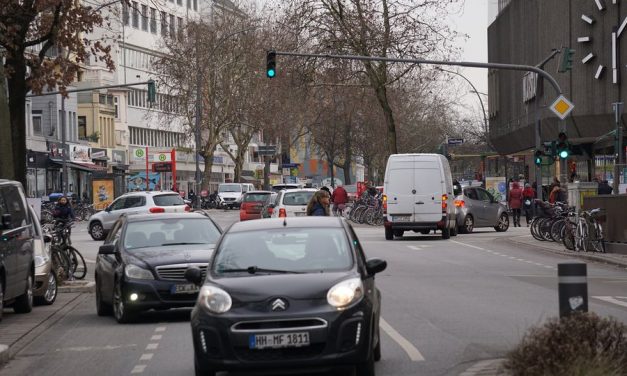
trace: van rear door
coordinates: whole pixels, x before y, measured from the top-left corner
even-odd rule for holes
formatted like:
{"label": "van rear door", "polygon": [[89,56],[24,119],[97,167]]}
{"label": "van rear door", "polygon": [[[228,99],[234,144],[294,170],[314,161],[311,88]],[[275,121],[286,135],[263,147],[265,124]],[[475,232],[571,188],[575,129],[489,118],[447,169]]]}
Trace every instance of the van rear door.
{"label": "van rear door", "polygon": [[414,195],[412,191],[414,182],[414,156],[396,155],[388,163],[388,171],[386,171],[386,178],[385,193],[387,196],[387,213],[391,222],[407,222],[412,221],[414,201]]}
{"label": "van rear door", "polygon": [[437,161],[424,161],[416,160],[414,172],[414,181],[412,185],[416,191],[414,197],[414,222],[439,222],[442,218],[442,196],[445,192],[443,191],[444,183],[442,172]]}

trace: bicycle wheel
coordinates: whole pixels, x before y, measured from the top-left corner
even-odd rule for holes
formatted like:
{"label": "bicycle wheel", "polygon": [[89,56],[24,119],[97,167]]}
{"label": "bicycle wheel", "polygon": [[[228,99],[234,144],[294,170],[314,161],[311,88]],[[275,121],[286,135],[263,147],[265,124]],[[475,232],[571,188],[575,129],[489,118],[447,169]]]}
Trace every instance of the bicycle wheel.
{"label": "bicycle wheel", "polygon": [[543,218],[540,218],[536,217],[532,222],[530,229],[533,238],[539,241],[545,241],[539,233],[539,227],[541,223]]}
{"label": "bicycle wheel", "polygon": [[64,281],[68,279],[70,269],[71,269],[70,263],[66,256],[65,252],[61,248],[57,246],[53,246],[51,249],[52,266],[54,271],[57,276],[58,281]]}
{"label": "bicycle wheel", "polygon": [[571,228],[567,225],[564,229],[562,236],[562,242],[564,245],[566,249],[571,250],[571,251],[575,249],[575,240],[573,232]]}
{"label": "bicycle wheel", "polygon": [[69,259],[71,263],[71,276],[76,279],[84,279],[87,273],[87,268],[86,263],[82,255],[78,250],[73,247],[66,248],[66,252],[68,252]]}
{"label": "bicycle wheel", "polygon": [[356,223],[359,223],[359,219],[364,211],[366,210],[366,207],[364,206],[360,206],[351,212],[351,220]]}
{"label": "bicycle wheel", "polygon": [[553,241],[553,240],[550,235],[551,229],[551,227],[553,223],[553,219],[551,218],[545,218],[541,223],[539,227],[539,233],[542,238],[546,241]]}
{"label": "bicycle wheel", "polygon": [[560,219],[552,223],[552,225],[550,231],[550,236],[553,241],[558,243],[562,241],[561,234],[562,234],[562,230],[565,225],[565,221],[564,219]]}
{"label": "bicycle wheel", "polygon": [[371,209],[367,207],[364,207],[364,210],[361,211],[358,218],[357,219],[357,223],[361,224],[365,223],[365,221],[367,217],[368,212],[372,210]]}

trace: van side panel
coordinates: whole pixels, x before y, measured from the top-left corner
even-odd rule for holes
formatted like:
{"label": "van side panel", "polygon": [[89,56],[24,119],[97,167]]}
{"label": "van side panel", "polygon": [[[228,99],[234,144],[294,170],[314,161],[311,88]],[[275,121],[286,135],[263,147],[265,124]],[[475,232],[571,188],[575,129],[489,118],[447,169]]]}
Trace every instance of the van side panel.
{"label": "van side panel", "polygon": [[414,175],[414,162],[413,157],[402,155],[391,155],[386,168],[384,186],[384,192],[387,196],[388,200],[388,210],[387,208],[388,217],[393,217],[397,215],[413,216],[413,195],[412,191]]}
{"label": "van side panel", "polygon": [[432,161],[417,161],[414,176],[415,176],[413,186],[416,191],[414,209],[414,222],[437,222],[441,220],[442,216],[442,196],[444,189],[444,178],[443,173],[438,160]]}

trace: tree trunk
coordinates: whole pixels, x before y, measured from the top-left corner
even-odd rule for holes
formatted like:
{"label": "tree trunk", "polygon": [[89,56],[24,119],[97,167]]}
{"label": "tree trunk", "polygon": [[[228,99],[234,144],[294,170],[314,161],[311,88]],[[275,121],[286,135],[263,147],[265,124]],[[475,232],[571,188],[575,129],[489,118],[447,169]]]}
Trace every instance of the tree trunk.
{"label": "tree trunk", "polygon": [[343,165],[344,177],[344,185],[349,185],[352,183],[351,174],[352,150],[351,126],[350,122],[345,125],[344,130],[344,144],[345,148],[344,153],[344,161]]}
{"label": "tree trunk", "polygon": [[203,153],[204,163],[204,170],[202,183],[201,188],[203,190],[208,190],[211,179],[212,168],[213,162],[214,152],[214,148],[210,151]]}
{"label": "tree trunk", "polygon": [[0,63],[0,133],[3,137],[0,137],[0,159],[3,163],[0,163],[0,177],[7,179],[15,179],[13,160],[12,137],[10,115],[6,94],[5,78],[3,65]]}
{"label": "tree trunk", "polygon": [[387,97],[387,92],[385,86],[381,86],[375,89],[376,95],[379,102],[384,113],[387,130],[387,134],[388,154],[398,154],[397,144],[395,122],[394,116]]}
{"label": "tree trunk", "polygon": [[328,158],[328,163],[330,170],[331,183],[331,187],[334,189],[335,188],[335,184],[334,179],[335,179],[334,174],[334,158]]}
{"label": "tree trunk", "polygon": [[14,58],[8,58],[6,65],[11,66],[14,70],[8,80],[9,94],[9,105],[12,151],[13,158],[12,163],[13,174],[12,175],[13,179],[21,182],[26,190],[26,135],[25,112],[25,95],[28,93],[26,81],[26,66],[25,62],[16,61]]}
{"label": "tree trunk", "polygon": [[244,160],[244,154],[246,150],[238,146],[238,148],[236,156],[234,171],[234,182],[241,182],[242,173]]}

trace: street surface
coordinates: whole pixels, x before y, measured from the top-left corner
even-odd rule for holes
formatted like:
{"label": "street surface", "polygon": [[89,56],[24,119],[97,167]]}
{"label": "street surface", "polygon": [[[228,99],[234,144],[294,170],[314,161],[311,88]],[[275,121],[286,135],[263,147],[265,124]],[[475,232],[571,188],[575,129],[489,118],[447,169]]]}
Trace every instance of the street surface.
{"label": "street surface", "polygon": [[[500,358],[519,341],[528,328],[558,314],[557,264],[569,259],[529,247],[514,245],[507,240],[511,236],[528,234],[528,228],[511,228],[507,233],[498,233],[490,229],[479,229],[473,234],[456,236],[445,242],[439,236],[411,236],[395,241],[385,241],[382,227],[358,226],[356,231],[369,257],[379,257],[387,260],[388,268],[376,278],[383,297],[381,329],[383,358],[376,366],[377,376],[419,375],[459,375],[481,360]],[[14,376],[23,375],[190,375],[194,373],[189,309],[145,313],[137,324],[118,325],[112,317],[98,317],[95,313],[95,294],[83,294],[77,307],[27,346],[0,371],[0,375]],[[613,316],[627,323],[627,271],[611,266],[588,263],[589,309],[603,316]],[[87,233],[84,224],[78,224],[72,234],[73,243],[88,261],[89,278],[93,279],[93,265],[100,242],[94,242]],[[212,211],[215,220],[224,228],[239,219],[238,211]]]}

